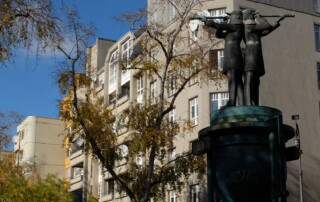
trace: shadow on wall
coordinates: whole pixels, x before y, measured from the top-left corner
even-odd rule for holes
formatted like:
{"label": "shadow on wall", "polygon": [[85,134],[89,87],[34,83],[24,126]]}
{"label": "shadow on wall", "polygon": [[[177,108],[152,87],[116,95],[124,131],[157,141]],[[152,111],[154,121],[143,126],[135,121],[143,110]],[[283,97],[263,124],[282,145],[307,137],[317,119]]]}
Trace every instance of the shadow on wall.
{"label": "shadow on wall", "polygon": [[[320,173],[319,169],[320,165],[320,158],[306,154],[302,154],[302,166],[303,178],[302,176],[303,182],[303,201],[310,202],[314,202],[319,201],[320,197],[320,188],[319,184],[320,178]],[[299,169],[299,160],[288,163],[288,170],[287,168],[288,175],[287,184],[287,188],[290,194],[287,201],[294,202],[300,202],[300,185],[299,178],[300,180]]]}

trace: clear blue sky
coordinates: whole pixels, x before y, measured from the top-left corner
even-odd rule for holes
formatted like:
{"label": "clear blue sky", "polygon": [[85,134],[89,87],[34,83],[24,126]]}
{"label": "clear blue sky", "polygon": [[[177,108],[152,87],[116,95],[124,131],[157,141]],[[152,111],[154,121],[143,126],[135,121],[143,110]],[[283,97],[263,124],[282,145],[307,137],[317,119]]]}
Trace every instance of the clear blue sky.
{"label": "clear blue sky", "polygon": [[[25,50],[16,51],[15,64],[10,64],[6,67],[0,66],[0,111],[5,112],[12,110],[21,114],[25,117],[27,116],[58,117],[58,100],[60,98],[57,87],[56,89],[50,75],[54,71],[55,59],[51,57],[44,57],[36,64],[35,60],[32,57],[32,53],[30,54],[28,59]],[[92,21],[95,25],[97,29],[97,37],[117,40],[121,38],[125,33],[129,31],[129,27],[123,24],[118,23],[113,20],[113,17],[118,16],[124,13],[137,11],[138,9],[146,6],[148,0],[120,0],[116,1],[108,0],[64,0],[68,5],[74,4],[77,6],[82,22],[87,23]],[[61,0],[53,0],[57,4]]]}

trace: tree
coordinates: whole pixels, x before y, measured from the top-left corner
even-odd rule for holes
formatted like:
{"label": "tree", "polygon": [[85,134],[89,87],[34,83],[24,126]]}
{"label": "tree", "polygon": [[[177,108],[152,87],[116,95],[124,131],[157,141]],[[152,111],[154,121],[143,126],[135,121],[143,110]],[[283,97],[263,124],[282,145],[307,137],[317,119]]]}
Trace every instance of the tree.
{"label": "tree", "polygon": [[54,14],[53,6],[51,0],[0,0],[0,62],[9,61],[13,54],[13,48],[20,46],[20,45],[25,48],[30,48],[37,42],[37,51],[43,50],[51,44],[59,33],[58,25],[58,21]]}
{"label": "tree", "polygon": [[[216,41],[207,41],[201,40],[202,44],[194,40],[188,49],[184,48],[189,40],[187,26],[195,8],[200,5],[197,0],[168,2],[176,9],[177,13],[174,17],[172,26],[167,27],[163,24],[151,23],[137,28],[144,33],[139,37],[140,50],[130,61],[124,60],[118,61],[123,70],[139,71],[140,75],[158,79],[160,83],[159,93],[156,99],[147,99],[143,104],[135,102],[131,103],[131,107],[124,111],[121,115],[115,114],[105,106],[104,100],[98,96],[90,83],[90,71],[85,74],[76,74],[74,66],[79,57],[72,57],[63,50],[69,61],[69,71],[65,74],[60,74],[58,83],[67,95],[61,102],[60,114],[62,118],[72,130],[68,135],[70,139],[82,137],[85,141],[84,149],[98,159],[102,165],[107,170],[123,192],[134,202],[138,201],[145,202],[150,201],[151,197],[155,201],[162,201],[165,194],[164,189],[169,186],[179,191],[184,187],[187,178],[194,174],[203,174],[205,169],[203,156],[197,157],[187,151],[174,155],[174,139],[178,136],[187,135],[192,128],[190,121],[171,122],[168,116],[169,112],[173,110],[176,100],[188,83],[201,74],[201,78],[210,73],[208,59],[209,50],[216,45]],[[124,15],[121,19],[129,19],[132,25],[140,25],[140,21],[148,13],[142,10],[138,13]],[[127,160],[125,171],[120,173],[116,171],[115,165],[122,160]],[[129,128],[129,133],[124,139],[120,139],[116,133],[123,128]],[[76,39],[75,51],[74,55],[78,55],[78,51],[82,52],[77,44],[82,42]],[[159,52],[157,61],[152,58],[154,51]],[[171,97],[166,96],[167,91],[171,91]],[[78,39],[82,39],[81,35],[76,35]],[[158,3],[164,3],[169,1],[158,1]],[[80,30],[72,28],[72,32]],[[130,67],[126,65],[129,61]]]}
{"label": "tree", "polygon": [[25,167],[16,165],[13,152],[1,152],[0,155],[0,201],[31,201],[47,202],[52,201],[64,201],[66,202],[72,200],[72,195],[68,192],[69,184],[65,180],[59,179],[54,175],[48,175],[45,179],[41,179],[37,173],[33,173],[33,176],[37,176],[35,177],[26,177],[23,172],[24,168]]}
{"label": "tree", "polygon": [[10,130],[13,126],[21,121],[21,115],[15,112],[11,112],[7,114],[0,112],[0,151],[10,143],[10,133],[9,135]]}

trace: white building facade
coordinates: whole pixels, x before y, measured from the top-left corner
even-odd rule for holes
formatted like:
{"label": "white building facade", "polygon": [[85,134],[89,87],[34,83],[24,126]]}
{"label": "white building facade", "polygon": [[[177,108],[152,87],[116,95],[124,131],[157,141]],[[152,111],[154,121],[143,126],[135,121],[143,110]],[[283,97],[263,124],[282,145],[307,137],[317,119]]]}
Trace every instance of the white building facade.
{"label": "white building facade", "polygon": [[14,151],[17,155],[16,156],[16,163],[20,165],[26,164],[30,165],[31,170],[25,170],[26,174],[31,171],[35,171],[37,173],[42,177],[44,177],[48,174],[55,174],[61,179],[65,178],[64,163],[64,157],[65,153],[64,146],[64,123],[58,119],[29,116],[17,127],[18,136],[13,137],[14,145]]}

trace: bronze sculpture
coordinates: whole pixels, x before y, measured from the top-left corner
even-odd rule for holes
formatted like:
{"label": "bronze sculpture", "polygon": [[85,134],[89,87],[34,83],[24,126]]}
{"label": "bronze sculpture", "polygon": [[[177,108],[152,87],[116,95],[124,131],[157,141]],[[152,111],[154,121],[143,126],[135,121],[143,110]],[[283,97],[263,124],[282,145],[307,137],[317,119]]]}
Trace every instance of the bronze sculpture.
{"label": "bronze sculpture", "polygon": [[[286,162],[298,159],[300,155],[300,148],[286,146],[285,142],[294,137],[295,132],[293,128],[283,123],[282,112],[274,108],[251,105],[259,105],[259,89],[260,77],[265,74],[261,43],[261,37],[266,36],[278,27],[280,21],[287,17],[295,17],[291,15],[275,15],[267,17],[279,17],[272,25],[256,12],[250,9],[240,11],[234,11],[227,17],[223,17],[229,22],[219,23],[213,22],[204,17],[192,18],[201,20],[208,26],[216,28],[216,37],[225,39],[225,55],[223,73],[228,75],[230,99],[226,108],[214,111],[210,115],[210,126],[199,131],[199,138],[192,143],[192,152],[196,155],[207,154],[207,201],[240,202],[286,202],[289,194],[286,187],[286,179],[287,173]],[[242,81],[243,72],[245,76],[245,91],[244,95],[238,92],[239,85]],[[236,105],[236,98],[245,97],[245,106],[229,107]],[[243,39],[247,48],[242,52],[240,45]],[[242,54],[244,52],[244,60]]]}
{"label": "bronze sculpture", "polygon": [[259,93],[260,77],[265,74],[264,64],[262,50],[261,41],[261,37],[265,36],[280,26],[279,22],[285,18],[282,14],[277,21],[272,24],[268,23],[266,20],[253,10],[249,9],[245,9],[243,12],[244,26],[244,40],[246,45],[245,56],[245,70],[244,68],[245,76],[244,86],[245,88],[245,105],[259,105]]}
{"label": "bronze sculpture", "polygon": [[[238,105],[259,105],[259,93],[260,77],[264,75],[265,73],[262,51],[261,38],[262,37],[267,35],[280,26],[280,21],[287,17],[295,17],[291,14],[277,15],[271,15],[263,16],[251,9],[246,9],[242,11],[238,10],[233,11],[229,16],[213,17],[205,17],[197,16],[190,18],[203,21],[205,25],[217,29],[216,34],[216,38],[225,38],[225,58],[223,66],[223,74],[228,75],[229,93],[229,100],[226,107],[232,106],[236,106],[236,102],[238,99]],[[271,24],[263,17],[279,17],[279,19],[272,24]],[[245,42],[246,48],[243,55],[240,44],[242,40]],[[219,18],[227,20],[227,22],[219,23],[214,22],[213,19],[217,19]],[[244,85],[242,80],[244,74]],[[245,59],[242,58],[245,54]]]}
{"label": "bronze sculpture", "polygon": [[229,100],[226,105],[226,107],[231,106],[236,106],[237,97],[239,105],[244,105],[243,90],[243,85],[242,76],[244,71],[242,51],[241,52],[240,44],[244,36],[244,27],[242,21],[242,12],[239,10],[237,10],[230,13],[229,19],[227,23],[217,23],[212,20],[208,20],[205,18],[201,19],[203,20],[206,26],[212,27],[217,29],[216,37],[225,39],[225,47],[224,52],[226,60],[224,60],[223,69],[223,74],[227,75],[228,79],[229,93]]}

